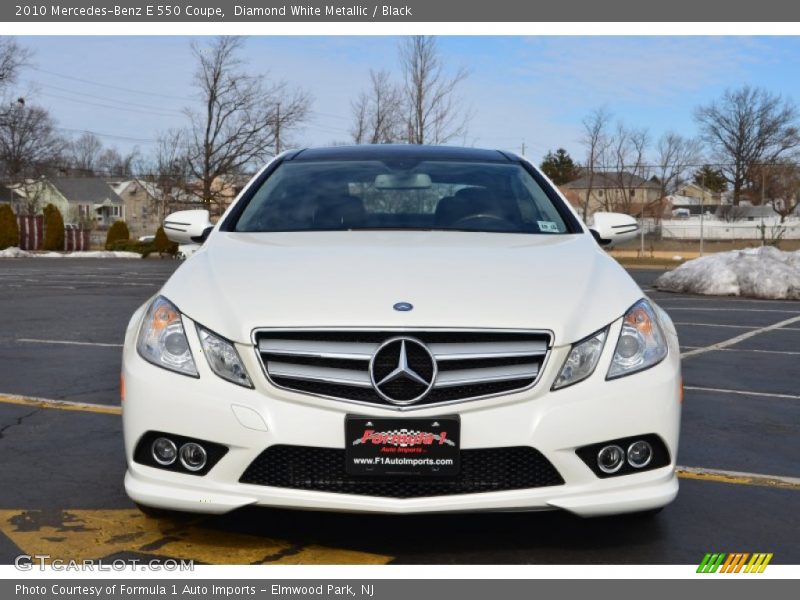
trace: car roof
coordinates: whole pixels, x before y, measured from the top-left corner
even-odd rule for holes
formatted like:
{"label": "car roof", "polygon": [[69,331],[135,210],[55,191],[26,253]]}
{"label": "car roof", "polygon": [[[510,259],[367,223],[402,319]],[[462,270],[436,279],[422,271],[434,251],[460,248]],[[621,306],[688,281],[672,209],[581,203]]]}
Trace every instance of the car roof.
{"label": "car roof", "polygon": [[516,162],[515,157],[498,150],[447,146],[396,144],[374,144],[368,145],[339,146],[319,148],[310,148],[299,151],[286,159],[301,161],[334,160],[452,160],[494,162]]}

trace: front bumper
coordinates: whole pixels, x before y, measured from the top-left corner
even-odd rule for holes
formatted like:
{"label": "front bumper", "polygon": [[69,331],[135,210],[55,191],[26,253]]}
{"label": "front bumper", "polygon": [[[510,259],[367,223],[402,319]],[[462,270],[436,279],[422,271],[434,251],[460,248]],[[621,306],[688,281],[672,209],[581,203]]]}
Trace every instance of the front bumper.
{"label": "front bumper", "polygon": [[[223,513],[249,505],[321,510],[399,513],[536,510],[563,509],[582,516],[590,516],[641,511],[665,506],[675,498],[679,487],[674,471],[680,420],[680,369],[676,339],[670,336],[670,353],[662,363],[644,372],[611,381],[604,381],[614,344],[608,344],[593,376],[568,388],[553,392],[549,390],[569,347],[554,347],[539,382],[532,389],[504,396],[403,412],[403,416],[424,417],[457,413],[461,420],[461,445],[462,449],[531,446],[543,454],[565,480],[563,485],[529,489],[404,499],[272,487],[238,483],[242,474],[265,448],[278,444],[335,448],[345,447],[344,419],[347,414],[387,417],[400,416],[394,410],[302,395],[272,387],[263,375],[254,351],[243,345],[238,349],[256,389],[245,389],[222,380],[209,370],[187,318],[186,329],[200,376],[199,380],[171,373],[147,363],[136,352],[131,328],[125,346],[122,369],[127,393],[122,407],[128,471],[124,480],[127,493],[135,501],[148,506],[195,512]],[[575,453],[576,448],[597,442],[651,433],[660,436],[670,453],[669,466],[618,477],[599,479]],[[219,443],[230,449],[204,477],[169,471],[136,463],[132,458],[137,441],[148,431],[162,431]],[[620,323],[612,324],[609,339],[617,339]]]}

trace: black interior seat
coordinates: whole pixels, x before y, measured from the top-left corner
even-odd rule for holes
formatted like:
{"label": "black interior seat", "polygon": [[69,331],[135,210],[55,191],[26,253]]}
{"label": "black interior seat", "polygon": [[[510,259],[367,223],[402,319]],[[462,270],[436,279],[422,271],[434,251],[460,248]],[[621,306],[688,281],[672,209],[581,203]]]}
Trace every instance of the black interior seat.
{"label": "black interior seat", "polygon": [[349,195],[342,195],[319,199],[314,216],[314,224],[316,228],[336,230],[363,227],[365,220],[365,211],[363,203],[360,199]]}
{"label": "black interior seat", "polygon": [[515,223],[520,222],[520,215],[513,205],[495,196],[488,190],[482,187],[470,187],[459,190],[454,196],[443,197],[437,205],[435,215],[435,226],[451,226],[464,218],[476,215],[493,215]]}

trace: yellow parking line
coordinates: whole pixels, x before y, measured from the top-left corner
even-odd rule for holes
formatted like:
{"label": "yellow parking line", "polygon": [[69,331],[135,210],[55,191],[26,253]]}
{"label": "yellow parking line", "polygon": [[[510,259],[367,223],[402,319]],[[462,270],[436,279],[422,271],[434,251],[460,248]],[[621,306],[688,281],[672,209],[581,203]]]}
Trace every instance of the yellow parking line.
{"label": "yellow parking line", "polygon": [[796,490],[800,490],[800,478],[781,476],[766,475],[732,471],[716,470],[679,466],[675,469],[679,478],[706,481],[711,481],[730,484],[767,487]]}
{"label": "yellow parking line", "polygon": [[0,403],[11,404],[26,406],[32,406],[42,408],[87,412],[104,414],[121,415],[122,411],[121,407],[106,405],[62,400],[58,400],[16,395],[10,395],[0,394]]}
{"label": "yellow parking line", "polygon": [[151,518],[134,509],[86,510],[0,510],[0,531],[25,553],[31,555],[49,555],[50,559],[62,561],[100,559],[125,553],[211,564],[384,564],[392,560],[391,556],[360,551],[294,543],[284,540],[254,535],[228,532],[205,526],[213,523],[213,517],[201,517],[184,521]]}

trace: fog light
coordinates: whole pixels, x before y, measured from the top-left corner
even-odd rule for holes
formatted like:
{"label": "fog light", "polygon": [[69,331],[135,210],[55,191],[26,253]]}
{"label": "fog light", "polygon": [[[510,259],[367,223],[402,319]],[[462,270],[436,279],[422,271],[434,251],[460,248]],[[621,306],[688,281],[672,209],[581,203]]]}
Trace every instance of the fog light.
{"label": "fog light", "polygon": [[628,447],[627,454],[628,463],[635,468],[640,469],[646,466],[651,462],[653,455],[653,450],[650,444],[645,441],[640,440],[634,442]]}
{"label": "fog light", "polygon": [[207,455],[205,449],[199,444],[193,442],[189,442],[182,445],[180,449],[180,461],[183,467],[190,471],[195,472],[201,470],[206,465],[207,459]]}
{"label": "fog light", "polygon": [[625,460],[625,454],[622,448],[616,445],[610,445],[604,447],[598,452],[597,459],[598,468],[605,473],[609,474],[616,473],[622,466]]}
{"label": "fog light", "polygon": [[152,442],[151,450],[153,459],[159,464],[163,466],[168,466],[175,462],[178,452],[175,444],[170,439],[163,437],[159,437]]}

